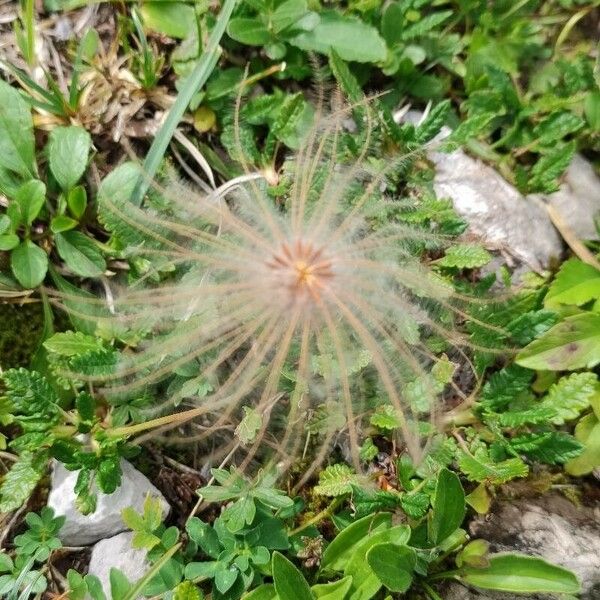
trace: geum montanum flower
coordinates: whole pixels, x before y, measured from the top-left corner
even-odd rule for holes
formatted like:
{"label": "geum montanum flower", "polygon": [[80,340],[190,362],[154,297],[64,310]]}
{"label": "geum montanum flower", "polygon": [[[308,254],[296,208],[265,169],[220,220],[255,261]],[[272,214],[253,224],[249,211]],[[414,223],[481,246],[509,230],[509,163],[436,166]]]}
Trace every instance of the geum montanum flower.
{"label": "geum montanum flower", "polygon": [[[129,253],[153,265],[149,272],[119,294],[114,290],[110,314],[95,318],[99,324],[149,333],[134,347],[122,352],[114,374],[86,379],[103,384],[106,397],[135,396],[157,385],[166,397],[156,409],[164,416],[123,428],[129,434],[155,427],[165,429],[194,421],[200,435],[188,430],[190,440],[222,440],[222,455],[246,449],[246,464],[259,449],[273,449],[277,461],[287,467],[306,446],[306,425],[315,411],[330,417],[321,437],[312,465],[322,463],[340,431],[340,411],[352,461],[359,466],[360,431],[366,415],[365,398],[374,395],[395,414],[399,441],[416,461],[422,456],[424,442],[420,431],[432,432],[420,422],[437,419],[439,391],[429,373],[438,360],[423,341],[424,335],[442,337],[466,362],[465,339],[450,321],[465,319],[465,298],[455,293],[452,286],[414,256],[415,243],[446,244],[443,237],[392,217],[396,202],[384,198],[386,176],[402,164],[403,158],[391,159],[385,167],[372,168],[368,159],[371,123],[368,115],[363,149],[350,165],[338,163],[344,121],[352,111],[344,107],[320,119],[286,166],[291,182],[287,196],[277,203],[267,192],[265,183],[250,173],[208,195],[175,181],[155,189],[164,200],[162,211],[151,203],[139,208],[128,202],[124,189],[100,193],[101,211],[117,233],[122,230],[135,241]],[[253,440],[244,445],[232,432],[250,410],[258,419]],[[178,388],[161,386],[167,377],[183,369],[191,379]],[[54,291],[54,300],[73,312],[73,296]],[[421,394],[418,403],[407,393],[417,382]],[[168,267],[174,274],[152,284]],[[391,216],[380,222],[373,217],[388,212]],[[131,163],[128,170],[139,177]]]}

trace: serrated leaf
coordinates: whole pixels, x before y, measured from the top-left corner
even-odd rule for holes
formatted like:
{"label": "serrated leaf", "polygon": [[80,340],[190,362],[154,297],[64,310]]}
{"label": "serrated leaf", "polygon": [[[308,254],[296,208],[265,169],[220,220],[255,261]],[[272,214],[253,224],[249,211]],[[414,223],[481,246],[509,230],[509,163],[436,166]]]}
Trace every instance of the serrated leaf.
{"label": "serrated leaf", "polygon": [[470,481],[483,482],[499,485],[518,477],[526,477],[530,471],[528,467],[520,458],[513,458],[498,462],[492,461],[487,451],[483,448],[479,448],[469,455],[463,450],[458,450],[458,460],[460,469]]}
{"label": "serrated leaf", "polygon": [[27,453],[22,454],[4,477],[0,489],[0,513],[5,513],[17,509],[25,502],[26,502],[43,475],[47,464],[48,459],[47,454],[42,452],[37,454]]}
{"label": "serrated leaf", "polygon": [[556,425],[562,425],[566,421],[574,419],[579,416],[582,411],[589,407],[592,398],[598,389],[598,378],[594,373],[588,372],[586,373],[576,373],[563,377],[555,384],[553,384],[548,393],[542,400],[542,404],[552,409],[553,415],[551,418],[551,422]]}
{"label": "serrated leaf", "polygon": [[370,424],[382,430],[392,431],[400,427],[402,422],[394,407],[390,405],[385,405],[380,407],[370,416]]}
{"label": "serrated leaf", "polygon": [[244,413],[244,417],[235,430],[235,434],[243,444],[248,444],[254,441],[258,432],[262,425],[262,418],[260,414],[256,409],[245,406],[243,407]]}
{"label": "serrated leaf", "polygon": [[432,108],[424,121],[416,128],[416,141],[422,144],[428,142],[439,133],[450,112],[451,106],[450,100],[444,100]]}
{"label": "serrated leaf", "polygon": [[314,493],[326,496],[334,497],[350,493],[353,485],[359,486],[361,482],[361,477],[355,473],[353,469],[347,465],[343,464],[337,464],[326,467],[319,475],[319,483],[314,489]]}
{"label": "serrated leaf", "polygon": [[554,113],[542,120],[533,130],[533,135],[538,138],[538,142],[545,145],[551,144],[555,144],[566,135],[573,133],[584,127],[585,123],[583,119],[571,112],[564,111]]}
{"label": "serrated leaf", "polygon": [[529,183],[529,188],[533,191],[539,191],[545,193],[550,193],[558,190],[558,178],[564,173],[571,162],[576,150],[576,143],[573,141],[567,144],[558,144],[540,158],[531,170],[531,177]]}
{"label": "serrated leaf", "polygon": [[48,149],[49,165],[53,175],[63,190],[67,192],[76,185],[84,173],[87,166],[88,158],[92,142],[90,134],[82,127],[74,126],[67,127],[56,127],[50,133]]}
{"label": "serrated leaf", "polygon": [[507,367],[491,375],[488,379],[483,388],[480,403],[488,409],[494,411],[500,411],[511,403],[520,394],[528,389],[534,377],[534,373],[531,370],[512,364]]}
{"label": "serrated leaf", "polygon": [[510,440],[510,444],[513,449],[520,454],[524,454],[529,458],[545,464],[562,464],[580,455],[584,446],[572,436],[563,432],[550,431],[552,432],[533,433],[529,433],[514,437]]}
{"label": "serrated leaf", "polygon": [[68,331],[55,334],[50,338],[44,342],[45,348],[50,352],[63,356],[71,357],[84,354],[92,351],[103,350],[103,343],[97,338],[83,333],[79,331]]}
{"label": "serrated leaf", "polygon": [[450,267],[462,269],[465,268],[475,268],[483,266],[491,260],[491,254],[481,246],[469,244],[459,244],[448,248],[444,257],[436,261],[436,264],[446,267]]}

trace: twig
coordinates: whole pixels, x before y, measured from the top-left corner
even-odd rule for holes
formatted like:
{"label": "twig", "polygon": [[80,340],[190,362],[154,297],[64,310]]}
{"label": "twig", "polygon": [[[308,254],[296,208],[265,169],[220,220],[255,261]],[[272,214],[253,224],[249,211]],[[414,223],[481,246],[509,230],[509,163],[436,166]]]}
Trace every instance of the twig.
{"label": "twig", "polygon": [[600,270],[600,263],[577,236],[570,226],[566,222],[559,211],[554,207],[547,203],[545,203],[546,210],[553,224],[569,247],[574,253],[578,257],[584,262]]}

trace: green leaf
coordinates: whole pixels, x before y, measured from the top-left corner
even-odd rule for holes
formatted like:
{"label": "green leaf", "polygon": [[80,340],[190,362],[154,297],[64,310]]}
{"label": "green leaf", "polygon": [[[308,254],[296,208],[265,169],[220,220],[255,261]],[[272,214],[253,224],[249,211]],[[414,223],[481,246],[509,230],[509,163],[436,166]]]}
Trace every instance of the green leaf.
{"label": "green leaf", "polygon": [[444,267],[450,267],[462,269],[465,268],[475,268],[483,266],[491,260],[491,254],[481,246],[472,244],[461,244],[452,246],[447,249],[444,257],[434,262]]}
{"label": "green leaf", "polygon": [[590,312],[569,317],[549,330],[540,338],[535,340],[518,354],[516,361],[519,365],[532,369],[557,371],[558,370],[574,370],[584,368],[592,368],[600,362],[600,314]]}
{"label": "green leaf", "polygon": [[435,28],[439,25],[447,20],[453,13],[453,11],[448,10],[431,14],[419,19],[416,23],[405,28],[403,30],[401,35],[403,40],[410,40],[421,36]]}
{"label": "green leaf", "polygon": [[20,186],[16,193],[14,200],[18,207],[20,215],[20,221],[27,226],[30,226],[38,215],[45,202],[46,187],[42,181],[35,179],[27,182]]}
{"label": "green leaf", "polygon": [[344,600],[353,583],[353,580],[351,576],[346,576],[339,580],[324,584],[313,585],[311,589],[314,595],[317,600]]}
{"label": "green leaf", "polygon": [[402,422],[395,408],[391,405],[385,405],[377,408],[377,409],[371,416],[369,422],[374,426],[385,431],[392,431],[400,427],[401,427]]}
{"label": "green leaf", "polygon": [[233,39],[244,44],[256,46],[262,46],[268,44],[271,40],[271,34],[262,21],[257,18],[245,18],[241,17],[231,19],[228,25],[227,30],[228,35]]}
{"label": "green leaf", "polygon": [[462,450],[458,450],[458,460],[460,469],[470,481],[483,482],[499,485],[518,477],[526,477],[529,472],[528,466],[519,458],[513,458],[498,462],[494,462],[484,448],[478,448],[475,452],[468,454]]}
{"label": "green leaf", "polygon": [[574,419],[585,409],[589,407],[590,401],[598,389],[598,377],[594,373],[588,372],[586,373],[574,373],[562,378],[556,383],[552,385],[548,393],[542,400],[542,404],[552,409],[553,414],[550,420],[554,425],[562,425],[566,421]]}
{"label": "green leaf", "polygon": [[145,26],[166,36],[183,39],[187,37],[195,30],[196,24],[196,16],[193,6],[189,5],[185,2],[170,0],[160,1],[144,2],[140,10]]}
{"label": "green leaf", "polygon": [[524,454],[530,459],[547,464],[561,464],[581,454],[584,446],[569,434],[563,432],[549,431],[551,432],[533,433],[528,433],[515,437],[510,440],[510,445],[517,453]]}
{"label": "green leaf", "polygon": [[33,131],[33,122],[30,107],[17,90],[5,81],[0,79],[0,166],[11,171],[25,178],[32,178],[36,176],[35,155],[35,143]]}
{"label": "green leaf", "polygon": [[584,445],[583,452],[577,457],[569,461],[565,466],[565,471],[571,475],[576,476],[582,476],[590,473],[595,469],[600,466],[600,422],[595,414],[588,414],[580,420],[575,429],[575,436],[578,441]]}
{"label": "green leaf", "polygon": [[46,275],[48,267],[48,257],[44,251],[30,240],[27,240],[20,243],[11,253],[11,268],[14,275],[17,280],[24,288],[31,289],[35,288],[41,284]]}
{"label": "green leaf", "polygon": [[69,231],[56,234],[55,239],[57,249],[59,254],[71,271],[80,276],[85,277],[97,277],[103,274],[106,268],[106,263],[96,243],[90,238],[78,231]]}
{"label": "green leaf", "polygon": [[67,192],[75,186],[84,173],[87,166],[88,158],[92,142],[90,134],[82,127],[74,126],[67,127],[56,127],[50,134],[48,149],[49,164],[51,172],[63,190]]}
{"label": "green leaf", "polygon": [[565,171],[569,165],[576,151],[576,143],[573,141],[567,144],[555,144],[555,146],[540,158],[531,170],[531,177],[529,181],[529,188],[533,191],[539,191],[545,193],[550,193],[558,190],[558,179]]}
{"label": "green leaf", "polygon": [[131,196],[141,175],[139,166],[131,162],[126,162],[111,171],[102,181],[99,187],[97,196],[98,210],[98,220],[108,231],[116,235],[123,245],[131,246],[145,243],[144,237],[135,225],[128,224],[120,215],[126,215],[131,213]]}
{"label": "green leaf", "polygon": [[352,73],[347,65],[333,49],[329,55],[329,65],[336,80],[344,93],[352,103],[358,103],[364,96],[361,88],[356,78]]}
{"label": "green leaf", "polygon": [[398,546],[388,543],[374,545],[367,553],[367,560],[369,565],[384,586],[392,592],[404,594],[412,586],[413,574],[417,559],[415,551],[407,546]]}
{"label": "green leaf", "polygon": [[399,525],[375,533],[364,538],[352,554],[345,567],[344,574],[352,576],[353,580],[350,596],[350,600],[369,600],[380,588],[382,583],[367,561],[367,554],[372,547],[384,543],[390,543],[398,547],[406,545],[411,535],[411,531],[409,525]]}
{"label": "green leaf", "polygon": [[20,240],[17,235],[12,233],[7,233],[9,234],[4,234],[0,235],[0,251],[9,251],[13,249],[19,245]]}
{"label": "green leaf", "polygon": [[567,135],[575,132],[584,127],[585,124],[583,119],[571,112],[564,111],[553,113],[540,122],[533,130],[533,135],[538,138],[538,142],[544,145],[554,145],[559,140]]}
{"label": "green leaf", "polygon": [[346,494],[351,493],[353,485],[359,485],[361,480],[360,476],[356,474],[352,468],[345,464],[337,464],[329,466],[320,472],[319,477],[319,484],[313,488],[315,494],[333,497],[340,496]]}
{"label": "green leaf", "polygon": [[444,100],[433,107],[425,119],[418,127],[416,131],[416,141],[422,144],[428,142],[439,133],[447,118],[450,113],[452,105],[451,100]]}
{"label": "green leaf", "polygon": [[84,215],[87,205],[87,194],[85,188],[79,185],[72,188],[69,192],[67,198],[67,204],[69,209],[76,219],[80,219]]}
{"label": "green leaf", "polygon": [[204,600],[204,596],[200,589],[190,581],[184,581],[179,583],[173,592],[173,600]]}
{"label": "green leaf", "polygon": [[248,444],[254,441],[262,425],[262,418],[259,412],[255,409],[247,406],[243,406],[244,416],[235,430],[235,434],[243,444]]}
{"label": "green leaf", "polygon": [[572,258],[564,262],[561,267],[550,287],[544,301],[545,306],[550,308],[558,306],[562,304],[570,304],[580,306],[585,304],[593,300],[600,298],[600,271],[592,266],[587,264],[576,258]]}
{"label": "green leaf", "polygon": [[280,3],[270,17],[270,23],[275,34],[277,34],[286,29],[296,24],[304,17],[308,10],[306,0],[285,0],[281,4]]}
{"label": "green leaf", "polygon": [[272,568],[274,584],[275,589],[280,600],[314,600],[314,596],[310,588],[308,583],[300,571],[286,558],[280,552],[274,551],[272,561]]}
{"label": "green leaf", "polygon": [[361,62],[381,62],[385,60],[387,53],[386,44],[375,28],[356,18],[342,15],[336,11],[326,10],[320,13],[321,19],[314,29],[302,32],[289,40],[293,45],[307,51],[312,51],[328,55],[333,49],[343,60]]}
{"label": "green leaf", "polygon": [[58,215],[53,217],[50,225],[52,233],[59,233],[71,230],[75,228],[79,223],[74,219],[65,215]]}
{"label": "green leaf", "polygon": [[278,598],[275,588],[273,584],[262,584],[260,585],[243,596],[242,595],[242,600],[277,600]]}
{"label": "green leaf", "polygon": [[377,513],[362,518],[349,525],[338,534],[326,549],[323,555],[321,563],[322,569],[337,571],[342,571],[350,557],[359,545],[368,537],[381,530],[388,529],[391,525],[391,513]]}
{"label": "green leaf", "polygon": [[44,453],[32,454],[27,452],[20,455],[17,461],[12,465],[10,470],[4,477],[0,489],[0,513],[5,513],[17,509],[26,502],[42,477],[46,468],[47,462],[47,455]]}
{"label": "green leaf", "polygon": [[442,469],[439,473],[436,488],[431,517],[428,523],[428,536],[433,545],[437,545],[451,535],[461,525],[466,513],[465,494],[459,479],[457,475],[447,469]]}
{"label": "green leaf", "polygon": [[520,593],[554,593],[577,594],[581,588],[577,578],[571,571],[549,563],[539,558],[515,554],[500,554],[489,557],[489,567],[482,568],[463,567],[459,575],[461,581],[480,588],[500,591]]}
{"label": "green leaf", "polygon": [[50,352],[63,356],[69,357],[86,354],[88,352],[95,351],[103,349],[103,344],[99,339],[93,336],[87,335],[79,331],[68,331],[55,334],[50,338],[44,342],[45,348]]}

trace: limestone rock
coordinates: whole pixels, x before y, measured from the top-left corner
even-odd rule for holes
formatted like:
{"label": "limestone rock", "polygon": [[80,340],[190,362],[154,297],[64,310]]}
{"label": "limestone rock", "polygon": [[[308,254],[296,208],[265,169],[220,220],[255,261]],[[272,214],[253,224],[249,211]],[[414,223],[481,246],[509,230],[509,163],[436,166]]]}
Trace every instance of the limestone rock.
{"label": "limestone rock", "polygon": [[556,209],[564,221],[573,231],[578,238],[584,240],[599,240],[600,236],[594,224],[594,218],[600,218],[600,178],[595,172],[591,164],[580,155],[575,155],[565,175],[564,180],[558,192],[546,196],[546,201]]}
{"label": "limestone rock", "polygon": [[523,263],[531,269],[539,271],[547,267],[553,258],[559,258],[563,249],[562,240],[552,224],[543,204],[537,197],[526,198],[491,167],[479,160],[471,157],[460,149],[450,153],[443,153],[435,150],[429,151],[428,156],[435,166],[434,188],[438,198],[450,198],[458,214],[469,223],[469,232],[478,237],[490,249],[495,250],[514,259],[515,264]]}
{"label": "limestone rock", "polygon": [[132,548],[133,532],[124,532],[100,541],[94,545],[90,559],[88,573],[94,575],[99,578],[106,596],[110,599],[110,568],[118,568],[132,582],[139,580],[150,567],[150,563],[146,560],[146,551]]}
{"label": "limestone rock", "polygon": [[[561,495],[547,495],[535,499],[501,503],[486,517],[478,518],[471,522],[469,529],[472,537],[485,539],[490,543],[492,552],[517,552],[540,557],[571,570],[578,576],[582,586],[581,600],[598,600],[600,596],[600,506],[578,508]],[[444,592],[444,600],[517,600],[523,596],[470,589],[453,582]],[[531,600],[552,600],[555,596],[526,596]]]}
{"label": "limestone rock", "polygon": [[136,511],[141,511],[147,494],[160,498],[164,517],[169,513],[170,507],[158,489],[141,473],[128,462],[122,459],[121,466],[123,471],[122,484],[113,494],[108,495],[98,492],[97,510],[89,515],[81,515],[76,506],[74,488],[78,473],[66,470],[60,463],[54,463],[48,503],[56,515],[66,515],[66,521],[60,533],[63,544],[73,546],[86,545],[114,535],[127,529],[121,518],[121,511],[131,505]]}

